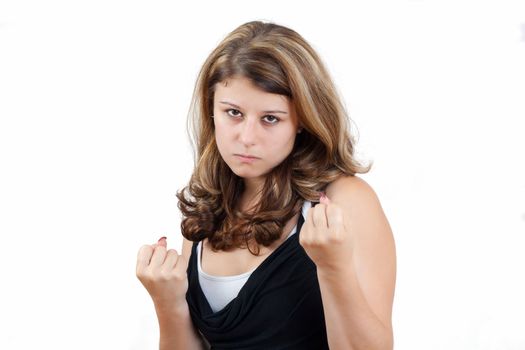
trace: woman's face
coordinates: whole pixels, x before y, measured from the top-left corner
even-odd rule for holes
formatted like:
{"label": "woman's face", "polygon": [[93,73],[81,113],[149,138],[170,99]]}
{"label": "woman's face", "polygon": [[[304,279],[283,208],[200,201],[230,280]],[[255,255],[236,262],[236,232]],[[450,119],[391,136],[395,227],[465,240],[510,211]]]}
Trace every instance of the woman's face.
{"label": "woman's face", "polygon": [[[294,107],[289,98],[285,96],[266,92],[258,88],[248,79],[244,77],[235,77],[217,84],[214,96],[214,104],[213,108],[216,142],[221,156],[235,174],[243,178],[248,185],[255,184],[261,184],[265,175],[284,160],[292,151],[298,128],[298,122]],[[245,158],[241,155],[249,156],[255,158]]]}

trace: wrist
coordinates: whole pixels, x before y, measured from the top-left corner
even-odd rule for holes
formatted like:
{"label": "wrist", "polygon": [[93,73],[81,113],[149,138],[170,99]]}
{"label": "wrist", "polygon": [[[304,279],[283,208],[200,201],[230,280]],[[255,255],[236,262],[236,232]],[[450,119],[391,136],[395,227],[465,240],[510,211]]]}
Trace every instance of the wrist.
{"label": "wrist", "polygon": [[155,309],[158,316],[161,317],[177,316],[189,314],[189,309],[186,300],[176,302],[154,302]]}
{"label": "wrist", "polygon": [[318,278],[329,280],[338,280],[351,278],[355,277],[355,271],[353,266],[348,264],[345,266],[331,266],[317,267],[317,272]]}

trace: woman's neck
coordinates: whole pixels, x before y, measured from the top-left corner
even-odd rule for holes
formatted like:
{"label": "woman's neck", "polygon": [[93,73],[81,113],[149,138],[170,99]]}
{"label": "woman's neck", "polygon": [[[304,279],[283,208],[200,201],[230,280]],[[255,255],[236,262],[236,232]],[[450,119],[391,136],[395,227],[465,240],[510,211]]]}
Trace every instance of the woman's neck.
{"label": "woman's neck", "polygon": [[265,182],[260,179],[244,179],[244,189],[241,195],[239,200],[238,207],[241,212],[247,212],[255,206],[261,200],[262,194],[262,188]]}
{"label": "woman's neck", "polygon": [[245,213],[254,210],[254,205],[255,207],[258,202],[259,204],[260,198],[262,196],[255,194],[246,194],[246,192],[244,192],[241,196],[239,201],[238,204],[238,208],[241,212]]}

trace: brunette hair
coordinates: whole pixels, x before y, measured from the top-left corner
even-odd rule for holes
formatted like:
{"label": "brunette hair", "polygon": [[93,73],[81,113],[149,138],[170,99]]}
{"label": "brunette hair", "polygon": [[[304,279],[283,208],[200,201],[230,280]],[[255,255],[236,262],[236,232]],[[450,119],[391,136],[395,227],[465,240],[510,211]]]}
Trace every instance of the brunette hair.
{"label": "brunette hair", "polygon": [[[321,59],[308,42],[292,29],[277,24],[252,21],[241,25],[226,36],[206,59],[198,75],[188,116],[188,127],[192,129],[194,157],[194,168],[188,185],[176,194],[179,200],[178,207],[182,211],[181,232],[186,239],[197,242],[207,237],[213,250],[230,250],[237,247],[250,247],[249,242],[256,241],[258,245],[268,246],[281,237],[283,227],[299,210],[304,200],[319,201],[319,192],[340,176],[369,172],[373,162],[365,167],[354,158],[354,139],[350,132],[349,119],[332,80]],[[259,88],[266,92],[284,95],[291,99],[303,130],[296,137],[293,149],[289,156],[266,175],[259,202],[252,213],[240,212],[234,208],[244,189],[243,179],[233,173],[219,153],[214,135],[213,110],[215,85],[235,76],[246,77]]]}

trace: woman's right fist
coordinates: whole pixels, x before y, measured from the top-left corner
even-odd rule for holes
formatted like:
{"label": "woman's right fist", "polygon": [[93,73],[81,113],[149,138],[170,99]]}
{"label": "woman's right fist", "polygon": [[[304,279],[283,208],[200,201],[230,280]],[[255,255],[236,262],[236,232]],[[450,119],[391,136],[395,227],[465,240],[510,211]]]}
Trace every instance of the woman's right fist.
{"label": "woman's right fist", "polygon": [[138,278],[147,290],[156,305],[171,306],[177,306],[186,302],[185,296],[188,288],[187,269],[187,263],[183,257],[177,253],[176,249],[167,249],[166,237],[162,237],[156,244],[150,245],[145,245],[140,248],[137,259],[136,274]]}

